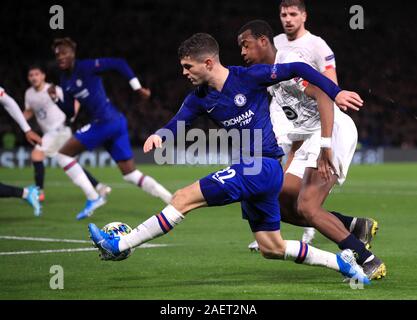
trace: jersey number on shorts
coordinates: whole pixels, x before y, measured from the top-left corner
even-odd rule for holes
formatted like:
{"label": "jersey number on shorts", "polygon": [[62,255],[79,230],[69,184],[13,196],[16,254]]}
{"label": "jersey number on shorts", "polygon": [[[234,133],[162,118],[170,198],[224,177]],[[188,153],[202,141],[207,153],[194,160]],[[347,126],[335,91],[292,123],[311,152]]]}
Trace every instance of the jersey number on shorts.
{"label": "jersey number on shorts", "polygon": [[215,173],[212,177],[214,179],[220,182],[220,183],[225,184],[225,180],[232,178],[236,175],[236,171],[235,170],[230,168],[231,167],[228,167]]}
{"label": "jersey number on shorts", "polygon": [[283,106],[282,108],[287,118],[292,121],[298,118],[296,111],[289,106]]}

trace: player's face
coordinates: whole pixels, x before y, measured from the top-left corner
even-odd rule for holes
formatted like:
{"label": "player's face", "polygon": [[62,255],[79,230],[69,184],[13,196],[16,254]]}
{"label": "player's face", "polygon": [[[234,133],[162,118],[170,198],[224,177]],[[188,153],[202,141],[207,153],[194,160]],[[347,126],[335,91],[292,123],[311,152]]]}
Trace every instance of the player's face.
{"label": "player's face", "polygon": [[263,39],[261,38],[255,39],[250,30],[247,30],[238,36],[238,44],[241,49],[241,55],[245,62],[250,65],[255,64],[263,63],[265,56],[265,51],[262,43]]}
{"label": "player's face", "polygon": [[39,88],[45,81],[45,75],[41,70],[37,69],[33,69],[29,71],[28,76],[28,80],[32,87]]}
{"label": "player's face", "polygon": [[207,62],[206,60],[202,61],[198,61],[189,57],[184,57],[186,58],[181,59],[180,63],[181,63],[183,70],[183,75],[187,77],[191,82],[193,85],[197,86],[207,82],[208,74],[208,67]]}
{"label": "player's face", "polygon": [[73,49],[65,45],[60,45],[55,48],[55,55],[58,66],[61,70],[67,70],[71,68],[72,68],[75,58],[75,53]]}
{"label": "player's face", "polygon": [[306,12],[304,11],[300,11],[297,6],[292,6],[290,7],[282,7],[280,14],[280,18],[284,31],[287,35],[293,35],[297,34],[301,27],[303,27],[306,20]]}

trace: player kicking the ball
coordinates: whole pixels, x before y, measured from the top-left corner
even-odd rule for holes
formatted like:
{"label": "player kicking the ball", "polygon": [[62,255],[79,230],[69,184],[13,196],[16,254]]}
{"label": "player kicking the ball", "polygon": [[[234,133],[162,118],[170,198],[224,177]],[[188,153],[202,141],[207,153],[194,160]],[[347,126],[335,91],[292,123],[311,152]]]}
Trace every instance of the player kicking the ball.
{"label": "player kicking the ball", "polygon": [[[282,221],[301,226],[314,226],[324,235],[336,243],[342,249],[353,249],[357,254],[357,260],[370,279],[377,279],[385,276],[386,272],[385,264],[367,249],[376,231],[374,227],[376,223],[373,219],[351,217],[335,212],[328,212],[322,208],[322,204],[335,184],[341,185],[345,181],[350,163],[356,148],[357,138],[356,126],[348,115],[339,110],[329,99],[317,99],[317,88],[307,84],[302,77],[281,82],[268,88],[273,97],[273,103],[280,107],[284,108],[294,127],[288,134],[289,139],[294,141],[300,146],[287,162],[283,187],[280,196]],[[294,49],[289,52],[285,50],[276,49],[272,43],[273,32],[269,24],[261,20],[255,20],[248,23],[239,30],[238,43],[241,48],[241,53],[245,61],[251,64],[262,63],[268,64],[304,61],[302,52],[295,53]]]}
{"label": "player kicking the ball", "polygon": [[[112,237],[93,224],[89,225],[90,236],[95,244],[103,253],[102,257],[117,257],[122,252],[163,235],[171,230],[182,221],[188,213],[195,209],[207,206],[221,206],[236,202],[241,202],[243,218],[248,220],[251,229],[260,246],[260,250],[265,258],[292,260],[298,263],[321,266],[336,270],[349,277],[357,277],[365,283],[369,282],[362,270],[356,263],[351,250],[347,250],[338,255],[317,249],[299,241],[283,241],[280,232],[280,210],[278,199],[283,180],[283,173],[279,159],[284,154],[275,139],[269,114],[267,87],[273,84],[299,76],[320,87],[341,106],[362,105],[362,101],[357,94],[341,90],[331,81],[306,64],[302,63],[267,65],[258,65],[250,68],[236,67],[224,67],[219,60],[219,48],[215,39],[208,34],[199,33],[184,41],[179,49],[179,56],[184,75],[197,87],[195,91],[188,95],[178,113],[165,127],[149,137],[144,145],[145,153],[162,146],[163,130],[169,130],[175,135],[178,121],[183,121],[187,126],[200,115],[207,115],[226,130],[235,129],[242,133],[245,129],[253,133],[257,130],[262,130],[262,142],[251,141],[249,146],[242,146],[240,150],[241,161],[225,169],[211,174],[175,193],[170,204],[158,214],[145,221],[128,234],[120,237]],[[241,121],[244,114],[251,114],[251,121]],[[248,159],[246,150],[253,156]],[[254,166],[259,170],[253,173]]]}
{"label": "player kicking the ball", "polygon": [[[0,87],[0,105],[2,105],[9,114],[16,122],[25,134],[27,141],[33,145],[37,144],[41,144],[42,140],[31,128],[24,117],[22,112],[14,99],[7,94],[4,89]],[[0,183],[0,198],[12,197],[13,198],[21,198],[25,200],[33,207],[35,216],[40,216],[42,212],[41,205],[39,199],[39,189],[35,186],[30,186],[23,188],[13,186]]]}
{"label": "player kicking the ball", "polygon": [[[40,127],[43,133],[42,140],[42,145],[36,145],[32,151],[31,157],[34,168],[35,182],[40,191],[39,199],[41,202],[45,200],[44,185],[45,170],[43,162],[46,156],[51,157],[55,157],[58,151],[72,135],[70,127],[66,126],[66,116],[63,112],[51,99],[47,91],[52,84],[45,82],[45,73],[41,66],[33,65],[28,69],[28,81],[32,86],[25,91],[25,108],[24,115],[27,121],[34,116]],[[101,196],[106,197],[111,191],[110,187],[97,181],[89,172],[83,169],[92,184],[96,190]],[[55,90],[59,98],[63,99],[62,89],[57,86]]]}
{"label": "player kicking the ball", "polygon": [[85,150],[92,150],[102,145],[106,149],[117,164],[125,180],[141,188],[146,192],[169,203],[172,197],[171,193],[149,176],[146,176],[135,167],[132,150],[130,144],[126,119],[107,98],[101,79],[100,73],[112,70],[116,71],[128,79],[131,87],[143,97],[147,98],[151,95],[149,90],[142,87],[125,60],[113,58],[104,58],[81,60],[76,60],[76,43],[69,38],[63,38],[54,40],[52,47],[59,67],[63,72],[61,76],[61,87],[63,91],[62,101],[57,94],[56,87],[52,85],[48,90],[49,95],[67,115],[74,109],[74,99],[80,102],[81,108],[85,108],[91,122],[75,133],[59,151],[57,158],[59,164],[76,185],[83,190],[87,198],[86,206],[77,216],[78,220],[91,216],[96,209],[105,203],[105,199],[99,195],[78,163],[75,157]]}

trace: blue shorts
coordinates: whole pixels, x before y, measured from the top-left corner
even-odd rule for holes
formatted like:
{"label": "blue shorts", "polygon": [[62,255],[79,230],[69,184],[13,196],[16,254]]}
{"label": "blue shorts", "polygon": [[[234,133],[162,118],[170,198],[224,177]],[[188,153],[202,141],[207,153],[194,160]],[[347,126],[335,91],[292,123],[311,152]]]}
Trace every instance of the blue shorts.
{"label": "blue shorts", "polygon": [[248,175],[244,170],[249,166],[243,163],[233,165],[227,168],[211,174],[200,180],[200,188],[208,206],[221,206],[236,202],[241,202],[242,217],[249,222],[252,232],[265,231],[275,231],[280,229],[280,208],[278,198],[283,182],[283,171],[279,161],[271,158],[261,158],[262,166],[259,173],[254,175]]}
{"label": "blue shorts", "polygon": [[110,121],[102,122],[94,122],[85,126],[76,132],[74,136],[84,146],[90,151],[98,147],[103,146],[109,153],[115,162],[128,160],[134,157],[131,149],[126,118],[120,113],[120,117],[116,117]]}

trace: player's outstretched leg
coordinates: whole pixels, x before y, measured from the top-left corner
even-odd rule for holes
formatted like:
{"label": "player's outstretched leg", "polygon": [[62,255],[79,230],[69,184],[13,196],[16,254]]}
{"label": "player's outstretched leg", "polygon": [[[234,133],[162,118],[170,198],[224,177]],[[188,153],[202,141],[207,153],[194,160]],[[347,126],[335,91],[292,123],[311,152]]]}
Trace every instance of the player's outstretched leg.
{"label": "player's outstretched leg", "polygon": [[76,217],[77,221],[88,217],[92,215],[96,209],[102,206],[106,203],[106,199],[98,194],[85,173],[83,169],[74,157],[86,149],[75,137],[71,137],[60,150],[56,157],[57,161],[61,168],[63,168],[68,177],[78,186],[82,189],[86,196],[87,200],[84,208]]}
{"label": "player's outstretched leg", "polygon": [[34,177],[35,183],[39,190],[39,201],[42,202],[45,200],[45,195],[43,190],[44,188],[45,170],[43,160],[44,162],[45,156],[43,151],[39,149],[39,146],[36,146],[33,150],[31,154],[31,158],[34,170]]}
{"label": "player's outstretched leg", "polygon": [[72,181],[83,190],[87,198],[87,200],[84,208],[77,216],[77,221],[88,217],[92,215],[96,209],[100,207],[106,203],[105,198],[101,197],[97,192],[91,183],[88,179],[82,168],[78,163],[76,159],[60,153],[56,157],[59,164],[64,170],[65,172]]}
{"label": "player's outstretched leg", "polygon": [[87,169],[83,168],[83,170],[89,180],[99,195],[104,198],[107,198],[109,194],[110,194],[112,190],[111,187],[105,184],[98,181]]}
{"label": "player's outstretched leg", "polygon": [[290,260],[300,264],[302,263],[308,265],[325,267],[339,272],[344,276],[350,278],[354,278],[365,284],[369,284],[370,282],[363,270],[357,263],[351,250],[345,250],[337,254],[318,249],[301,241],[287,240],[288,241],[283,240],[279,230],[274,231],[259,231],[254,233],[256,239],[257,239],[262,255],[268,259],[279,259]]}
{"label": "player's outstretched leg", "polygon": [[92,224],[88,226],[91,239],[94,243],[101,251],[107,253],[103,256],[117,257],[123,251],[139,246],[144,243],[151,240],[164,235],[173,229],[177,225],[181,223],[187,213],[192,210],[207,205],[200,189],[199,182],[195,183],[177,191],[172,198],[171,204],[167,206],[159,213],[151,217],[139,225],[125,236],[119,237],[111,237],[106,233],[100,230],[96,225]]}
{"label": "player's outstretched leg", "polygon": [[378,279],[386,276],[386,267],[384,263],[370,251],[366,249],[365,244],[358,239],[354,234],[350,233],[336,215],[330,213],[322,208],[322,205],[332,187],[335,183],[337,176],[333,175],[330,181],[324,183],[318,171],[311,168],[306,168],[304,175],[304,183],[298,199],[298,212],[306,218],[310,225],[314,227],[327,237],[338,244],[339,248],[343,250],[350,249],[356,253],[357,257],[357,261],[362,267],[369,279]]}
{"label": "player's outstretched leg", "polygon": [[0,183],[0,198],[6,197],[21,198],[25,200],[33,207],[35,216],[40,216],[42,212],[42,208],[39,199],[39,189],[34,185],[23,188],[8,185]]}
{"label": "player's outstretched leg", "polygon": [[144,174],[135,167],[133,159],[130,159],[126,161],[121,161],[117,162],[118,165],[123,175],[124,180],[133,184],[139,187],[148,193],[155,197],[159,198],[168,204],[172,198],[172,194],[165,188],[154,179],[151,177]]}

